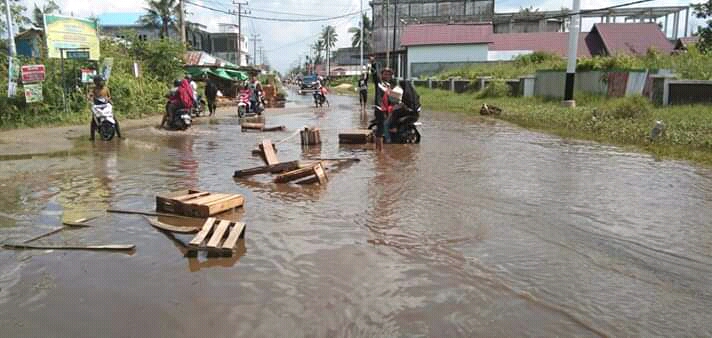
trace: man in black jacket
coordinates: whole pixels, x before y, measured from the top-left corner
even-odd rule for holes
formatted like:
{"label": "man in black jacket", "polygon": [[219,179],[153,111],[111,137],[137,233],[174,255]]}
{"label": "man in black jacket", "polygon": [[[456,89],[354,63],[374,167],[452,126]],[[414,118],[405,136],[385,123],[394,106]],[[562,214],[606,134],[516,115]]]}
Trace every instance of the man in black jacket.
{"label": "man in black jacket", "polygon": [[212,79],[208,78],[206,82],[205,91],[205,95],[206,95],[209,112],[209,116],[213,116],[215,114],[216,106],[216,98],[218,90],[217,86]]}

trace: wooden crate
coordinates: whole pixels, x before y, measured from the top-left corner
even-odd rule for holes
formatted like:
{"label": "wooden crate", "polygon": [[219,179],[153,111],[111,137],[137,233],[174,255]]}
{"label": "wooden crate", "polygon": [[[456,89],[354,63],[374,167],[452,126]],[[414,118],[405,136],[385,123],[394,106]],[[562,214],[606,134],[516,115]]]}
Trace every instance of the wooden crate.
{"label": "wooden crate", "polygon": [[304,128],[306,129],[300,131],[301,140],[301,144],[306,146],[311,145],[317,145],[321,144],[320,133],[320,132],[319,128]]}
{"label": "wooden crate", "polygon": [[217,252],[231,254],[237,249],[237,243],[240,238],[244,238],[245,224],[228,220],[223,220],[210,217],[205,222],[202,228],[188,244],[188,248],[195,251],[199,250]]}
{"label": "wooden crate", "polygon": [[347,130],[339,133],[339,144],[364,144],[373,142],[373,132],[368,129],[356,129],[354,130]]}
{"label": "wooden crate", "polygon": [[157,195],[156,200],[156,207],[157,211],[195,217],[207,218],[207,217],[239,207],[244,206],[244,196],[237,194],[232,194],[203,192],[195,190],[181,190]]}
{"label": "wooden crate", "polygon": [[274,180],[275,183],[285,183],[293,181],[302,180],[296,183],[314,183],[318,182],[321,184],[325,184],[328,179],[324,169],[321,162],[317,162],[306,167],[284,173],[276,176]]}

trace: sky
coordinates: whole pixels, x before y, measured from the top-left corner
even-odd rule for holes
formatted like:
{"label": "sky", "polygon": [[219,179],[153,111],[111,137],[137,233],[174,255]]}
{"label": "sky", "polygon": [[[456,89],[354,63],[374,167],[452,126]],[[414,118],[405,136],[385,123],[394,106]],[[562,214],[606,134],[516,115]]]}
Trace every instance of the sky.
{"label": "sky", "polygon": [[[337,36],[336,48],[351,46],[351,37],[347,31],[351,27],[358,27],[360,5],[362,1],[364,12],[371,16],[368,0],[246,0],[249,4],[243,6],[243,11],[248,10],[253,18],[242,18],[243,30],[250,40],[250,34],[259,34],[257,47],[263,47],[268,63],[284,74],[309,52],[309,46],[315,41],[323,26],[330,24],[336,28]],[[147,0],[129,0],[115,1],[93,0],[56,0],[65,15],[71,13],[78,17],[120,12],[141,12]],[[209,31],[217,31],[218,23],[237,23],[237,17],[197,6],[193,4],[224,11],[238,9],[233,0],[186,0],[186,9],[189,13],[188,20],[206,25]],[[557,10],[563,7],[572,7],[572,1],[542,0],[495,0],[495,12],[508,12],[517,11],[521,7],[533,7],[542,10]],[[627,2],[626,0],[581,0],[581,9],[590,9],[606,7]],[[351,13],[356,13],[347,17],[315,22],[289,22],[267,21],[257,18],[317,19],[341,16]],[[630,7],[688,5],[690,0],[657,0]],[[18,0],[31,11],[35,3],[42,4],[44,0]],[[587,32],[596,20],[584,21],[582,29]],[[701,20],[690,18],[690,26],[704,24]],[[250,41],[248,49],[252,50],[254,45]],[[680,18],[680,26],[684,25],[684,18]],[[668,24],[672,25],[672,15]],[[681,27],[680,37],[683,31]]]}

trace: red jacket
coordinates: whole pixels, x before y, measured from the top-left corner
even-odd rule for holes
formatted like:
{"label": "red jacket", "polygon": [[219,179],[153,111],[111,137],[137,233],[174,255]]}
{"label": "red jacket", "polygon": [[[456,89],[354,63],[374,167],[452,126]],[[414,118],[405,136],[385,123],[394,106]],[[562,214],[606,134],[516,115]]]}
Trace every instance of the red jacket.
{"label": "red jacket", "polygon": [[192,88],[189,82],[185,79],[181,81],[181,85],[178,89],[178,95],[183,108],[188,109],[192,108],[193,104]]}
{"label": "red jacket", "polygon": [[382,99],[381,104],[380,106],[382,111],[386,114],[390,114],[394,109],[395,105],[391,104],[389,101],[389,95],[384,95]]}

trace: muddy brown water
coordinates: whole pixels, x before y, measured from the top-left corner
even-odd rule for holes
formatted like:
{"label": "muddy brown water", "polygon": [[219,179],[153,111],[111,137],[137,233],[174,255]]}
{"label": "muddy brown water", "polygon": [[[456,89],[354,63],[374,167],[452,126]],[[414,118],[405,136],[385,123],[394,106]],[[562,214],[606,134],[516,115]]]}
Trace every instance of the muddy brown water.
{"label": "muddy brown water", "polygon": [[[0,250],[0,326],[3,337],[157,337],[180,336],[263,337],[532,336],[712,336],[712,173],[708,170],[589,143],[571,142],[496,122],[486,122],[456,114],[423,112],[421,145],[388,145],[381,156],[361,146],[338,146],[337,130],[361,126],[356,98],[331,96],[331,107],[318,110],[308,107],[310,97],[292,97],[291,106],[305,105],[302,113],[268,116],[268,125],[287,125],[289,131],[268,133],[240,132],[237,119],[225,118],[215,123],[198,125],[189,133],[160,132],[152,128],[132,130],[123,143],[79,142],[71,153],[0,160],[0,240],[18,242],[57,226],[62,221],[99,214],[92,228],[65,231],[36,243],[136,244],[134,253]],[[142,216],[104,213],[107,208],[154,210],[156,192],[190,188],[243,194],[248,202],[236,217],[247,224],[246,236],[234,258],[184,257],[178,244],[148,224]],[[242,181],[232,180],[234,170],[261,164],[250,152],[264,136],[279,141],[304,125],[320,125],[324,144],[319,149],[301,149],[298,136],[278,145],[280,160],[314,157],[359,157],[361,161],[330,173],[327,186],[274,185],[265,175]],[[179,240],[190,241],[191,235],[175,235]]]}

